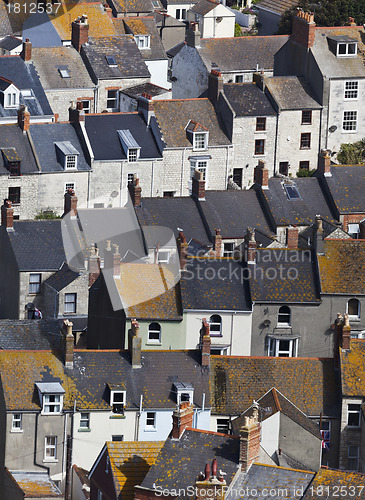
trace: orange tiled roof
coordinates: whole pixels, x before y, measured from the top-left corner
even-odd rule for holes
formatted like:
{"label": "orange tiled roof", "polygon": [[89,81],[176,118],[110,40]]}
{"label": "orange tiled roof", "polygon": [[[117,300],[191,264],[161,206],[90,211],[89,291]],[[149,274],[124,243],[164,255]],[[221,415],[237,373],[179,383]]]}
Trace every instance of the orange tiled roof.
{"label": "orange tiled roof", "polygon": [[361,339],[357,340],[355,339],[351,339],[350,350],[340,350],[341,372],[342,394],[348,396],[365,396],[365,340]]}
{"label": "orange tiled roof", "polygon": [[129,18],[124,19],[124,23],[129,27],[133,35],[145,35],[149,34],[149,29],[148,31],[147,27],[141,19],[131,17]]}

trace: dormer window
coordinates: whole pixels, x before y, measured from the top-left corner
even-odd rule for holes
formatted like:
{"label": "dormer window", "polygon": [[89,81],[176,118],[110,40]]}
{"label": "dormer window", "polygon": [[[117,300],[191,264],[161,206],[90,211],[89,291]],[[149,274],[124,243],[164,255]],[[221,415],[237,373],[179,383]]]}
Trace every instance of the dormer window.
{"label": "dormer window", "polygon": [[40,382],[36,384],[42,409],[42,414],[58,414],[62,412],[63,406],[63,399],[65,391],[62,386],[59,382]]}
{"label": "dormer window", "polygon": [[2,148],[1,150],[4,162],[5,167],[9,170],[11,176],[18,176],[20,175],[20,171],[21,159],[18,154],[15,148]]}
{"label": "dormer window", "polygon": [[20,91],[11,81],[6,79],[7,78],[0,77],[0,93],[2,104],[5,109],[14,108],[18,108],[19,106]]}
{"label": "dormer window", "polygon": [[139,49],[146,49],[150,48],[150,35],[136,35],[134,38]]}
{"label": "dormer window", "polygon": [[208,148],[209,130],[199,123],[192,120],[191,119],[186,128],[188,136],[190,135],[190,140],[192,141],[194,150],[204,150]]}
{"label": "dormer window", "polygon": [[129,162],[137,162],[140,156],[140,152],[141,148],[134,138],[130,131],[131,130],[118,130],[117,132],[121,144],[128,161]]}
{"label": "dormer window", "polygon": [[195,133],[193,134],[194,138],[194,149],[198,150],[201,149],[205,149],[207,148],[207,144],[208,134],[206,133]]}
{"label": "dormer window", "polygon": [[338,43],[337,48],[337,56],[352,56],[357,55],[357,44],[355,43]]}
{"label": "dormer window", "polygon": [[357,56],[357,47],[358,41],[345,35],[338,36],[328,36],[329,45],[333,53],[338,57],[353,57]]}
{"label": "dormer window", "polygon": [[113,386],[109,385],[110,393],[110,406],[112,406],[112,409],[113,413],[119,414],[123,415],[126,401],[126,391],[121,388],[122,387],[117,386]]}
{"label": "dormer window", "polygon": [[65,170],[77,170],[77,161],[79,153],[76,149],[71,143],[70,141],[64,141],[62,142],[55,142],[56,152],[58,162],[62,165]]}
{"label": "dormer window", "polygon": [[176,382],[175,381],[174,386],[176,392],[177,404],[180,405],[180,403],[184,402],[188,402],[193,403],[194,389],[191,383],[181,382]]}

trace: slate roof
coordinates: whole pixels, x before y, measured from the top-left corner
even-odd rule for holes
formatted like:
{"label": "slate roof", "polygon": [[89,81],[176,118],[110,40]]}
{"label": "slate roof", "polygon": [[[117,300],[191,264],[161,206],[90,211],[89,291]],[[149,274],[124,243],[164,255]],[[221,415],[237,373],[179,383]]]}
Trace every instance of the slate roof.
{"label": "slate roof", "polygon": [[259,88],[255,83],[237,83],[235,84],[225,84],[223,87],[224,94],[235,112],[236,116],[266,116],[277,115],[267,96]]}
{"label": "slate roof", "polygon": [[74,127],[71,123],[58,123],[36,124],[30,125],[30,134],[33,141],[34,147],[38,157],[42,172],[56,172],[65,171],[64,166],[58,161],[55,142],[60,142],[69,141],[71,144],[79,153],[77,157],[77,171],[85,171],[90,170],[90,166],[87,162],[83,149]]}
{"label": "slate roof", "polygon": [[331,240],[329,239],[324,241],[324,255],[318,255],[318,262],[321,286],[321,293],[328,294],[365,295],[365,240]]}
{"label": "slate roof", "polygon": [[297,0],[261,0],[257,6],[259,9],[262,8],[269,11],[282,15],[286,10],[290,9],[298,4],[300,2]]}
{"label": "slate roof", "polygon": [[[84,88],[93,89],[94,85],[83,62],[79,53],[72,47],[57,47],[53,48],[32,48],[32,60],[37,70],[41,82],[45,90],[52,89],[61,89],[74,88],[79,89]],[[60,73],[60,70],[67,70],[70,78],[63,78]]]}
{"label": "slate roof", "polygon": [[0,48],[10,51],[22,45],[22,40],[13,36],[9,35],[8,35],[0,41]]}
{"label": "slate roof", "polygon": [[154,9],[151,0],[111,0],[111,4],[113,9],[117,13],[149,13],[154,11]]}
{"label": "slate roof", "polygon": [[[47,13],[37,13],[29,15],[28,13],[20,13],[20,17],[18,19],[19,14],[13,12],[11,16],[12,22],[17,26],[16,30],[23,34],[23,39],[28,38],[32,44],[32,48],[41,47],[58,47],[62,46],[62,41]],[[63,8],[62,3],[59,8],[59,10]],[[65,17],[69,18],[69,14],[65,16]]]}
{"label": "slate roof", "polygon": [[34,382],[59,382],[65,390],[64,401],[64,409],[72,412],[75,398],[79,409],[99,409],[110,410],[108,392],[105,384],[116,384],[126,390],[126,409],[138,410],[140,403],[140,396],[143,396],[144,409],[176,409],[176,396],[173,392],[173,383],[179,381],[192,383],[194,390],[194,404],[200,407],[205,393],[205,407],[210,408],[209,387],[209,375],[203,370],[198,359],[200,355],[195,351],[142,351],[142,368],[132,370],[128,351],[76,350],[74,356],[74,369],[66,369],[59,357],[47,351],[0,351],[0,361],[1,375],[7,411],[20,410],[33,410],[40,411],[40,404]]}
{"label": "slate roof", "polygon": [[52,480],[48,474],[43,472],[29,472],[9,471],[9,473],[21,489],[24,494],[25,498],[62,498],[62,493]]}
{"label": "slate roof", "polygon": [[[257,400],[261,408],[270,408],[270,412],[263,412],[262,420],[265,420],[277,412],[281,412],[317,438],[321,439],[320,429],[317,423],[310,419],[280,392],[273,387],[263,396]],[[241,428],[244,424],[244,416],[253,416],[253,410],[252,406],[239,417],[232,422],[232,429],[234,434],[238,435]]]}
{"label": "slate roof", "polygon": [[259,70],[266,70],[274,68],[274,55],[288,40],[288,36],[255,36],[251,37],[215,38],[201,39],[201,48],[197,48],[199,54],[202,58],[209,74],[212,69],[219,70],[223,73],[242,71],[257,71],[257,65]]}
{"label": "slate roof", "polygon": [[[326,469],[320,469],[316,475],[310,486],[302,498],[302,500],[320,500],[321,496],[321,491],[331,491],[329,492],[341,491],[341,487],[343,487],[343,491],[356,491],[356,498],[360,500],[365,500],[365,490],[364,486],[365,480],[365,475],[360,473],[347,471]],[[350,487],[354,487],[354,490],[350,490]]]}
{"label": "slate roof", "polygon": [[341,407],[339,387],[339,382],[334,368],[333,359],[305,358],[216,356],[211,356],[210,385],[211,390],[212,414],[225,415],[238,415],[250,407],[254,401],[261,397],[273,387],[283,394],[298,408],[310,417],[319,417],[320,413],[327,416],[339,416]]}
{"label": "slate roof", "polygon": [[337,209],[340,214],[353,213],[365,213],[365,198],[363,194],[363,190],[365,183],[365,166],[355,165],[341,165],[337,166],[331,165],[331,177],[323,177],[323,182],[327,184],[329,190]]}
{"label": "slate roof", "polygon": [[278,76],[267,79],[267,88],[275,100],[280,110],[315,109],[321,109],[322,107],[317,100],[313,91],[309,84],[303,78],[294,76]]}
{"label": "slate roof", "polygon": [[269,248],[269,249],[256,249],[256,263],[254,268],[251,268],[250,279],[250,285],[251,295],[253,302],[298,303],[305,303],[320,304],[320,298],[317,277],[315,256],[310,250],[282,249]]}
{"label": "slate roof", "polygon": [[182,273],[180,281],[182,304],[184,310],[196,310],[219,311],[231,310],[250,312],[252,307],[249,295],[248,284],[248,280],[244,279],[245,273],[243,264],[232,259],[225,258],[219,259],[197,257],[188,259],[186,271]]}
{"label": "slate roof", "polygon": [[141,484],[150,468],[155,462],[158,455],[165,442],[163,441],[155,441],[137,442],[134,441],[130,442],[107,442],[106,445],[117,496],[122,495],[125,500],[133,500],[135,491],[134,487]]}
{"label": "slate roof", "polygon": [[[149,78],[150,74],[148,69],[132,35],[125,35],[120,37],[112,36],[107,36],[96,38],[90,38],[88,45],[83,45],[81,53],[89,70],[91,77],[95,79],[105,79],[109,80],[116,79],[141,78]],[[117,67],[108,66],[106,59],[106,55],[115,57]]]}
{"label": "slate roof", "polygon": [[[258,190],[262,201],[267,208],[274,221],[277,226],[296,225],[309,225],[315,222],[315,216],[319,214],[322,218],[332,222],[336,221],[327,203],[317,178],[312,177],[310,178],[298,178],[294,180],[286,181],[279,178],[270,178],[268,185],[269,189],[263,191],[260,186],[254,185],[253,189]],[[294,185],[299,192],[300,198],[290,200],[287,195],[284,186],[287,185]]]}
{"label": "slate roof", "polygon": [[210,12],[219,5],[220,5],[220,2],[216,2],[212,0],[199,0],[190,10],[195,13],[204,16],[208,13]]}
{"label": "slate roof", "polygon": [[11,35],[13,32],[11,25],[9,21],[8,12],[8,8],[5,2],[0,2],[0,36],[4,36]]}
{"label": "slate roof", "polygon": [[65,255],[61,232],[61,220],[36,220],[34,221],[14,221],[14,232],[7,233],[20,271],[55,271],[59,269],[65,260]]}
{"label": "slate roof", "polygon": [[[53,115],[52,111],[47,98],[41,84],[35,68],[32,63],[25,63],[20,56],[0,56],[0,76],[12,81],[19,90],[32,89],[34,97],[30,98],[24,97],[20,94],[20,105],[24,104],[27,106],[31,116]],[[13,108],[5,109],[0,102],[0,117],[17,117],[17,109]]]}
{"label": "slate roof", "polygon": [[[27,135],[24,135],[22,131],[18,125],[9,124],[0,126],[0,149],[7,148],[15,148],[16,152],[21,159],[21,172],[22,174],[38,172],[38,170],[30,144]],[[9,170],[4,165],[4,157],[0,152],[0,174],[9,176]]]}
{"label": "slate roof", "polygon": [[126,27],[126,32],[135,35],[143,34],[150,35],[150,47],[139,50],[145,60],[166,60],[167,58],[162,42],[156,27],[156,23],[154,17],[128,17],[123,20]]}
{"label": "slate roof", "polygon": [[80,274],[71,270],[65,262],[59,270],[44,281],[44,284],[51,286],[55,290],[59,292],[60,291],[78,278]]}
{"label": "slate roof", "polygon": [[[85,117],[85,124],[86,130],[94,155],[95,160],[126,160],[126,155],[118,136],[117,130],[129,130],[134,138],[141,148],[140,151],[140,160],[147,159],[161,158],[162,157],[150,128],[147,128],[142,116],[137,113],[105,113],[99,115],[87,114]],[[100,142],[100,136],[104,138]]]}
{"label": "slate roof", "polygon": [[365,341],[362,339],[351,339],[350,348],[349,350],[340,349],[341,376],[342,396],[363,397],[365,394]]}
{"label": "slate roof", "polygon": [[154,102],[154,110],[162,135],[164,141],[167,147],[188,147],[192,148],[192,143],[185,129],[191,120],[198,121],[204,127],[209,130],[208,146],[225,145],[230,145],[230,142],[220,127],[217,115],[211,102],[207,99],[180,99],[178,100],[159,100]]}
{"label": "slate roof", "polygon": [[206,463],[211,463],[214,458],[217,458],[218,470],[222,470],[226,473],[225,480],[229,485],[237,470],[239,455],[239,446],[240,442],[238,437],[211,432],[191,429],[187,428],[178,440],[167,439],[155,463],[150,469],[141,486],[144,488],[152,489],[154,484],[163,489],[176,490],[194,485],[199,472],[203,471]]}
{"label": "slate roof", "polygon": [[165,94],[168,90],[148,82],[146,83],[127,88],[122,90],[122,92],[132,98],[136,99],[144,93],[150,94],[152,98],[160,95]]}
{"label": "slate roof", "polygon": [[38,350],[61,349],[61,340],[59,323],[57,319],[27,320],[5,319],[0,321],[0,349],[13,350],[21,350],[25,349],[34,350]]}

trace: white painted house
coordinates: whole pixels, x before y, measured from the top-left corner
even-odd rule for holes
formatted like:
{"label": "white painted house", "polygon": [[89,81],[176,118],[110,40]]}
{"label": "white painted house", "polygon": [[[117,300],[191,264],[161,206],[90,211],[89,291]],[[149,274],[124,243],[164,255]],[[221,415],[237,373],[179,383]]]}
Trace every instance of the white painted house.
{"label": "white painted house", "polygon": [[189,21],[198,23],[198,28],[203,38],[225,38],[234,36],[235,22],[235,14],[221,3],[210,0],[201,0],[188,11],[187,17]]}

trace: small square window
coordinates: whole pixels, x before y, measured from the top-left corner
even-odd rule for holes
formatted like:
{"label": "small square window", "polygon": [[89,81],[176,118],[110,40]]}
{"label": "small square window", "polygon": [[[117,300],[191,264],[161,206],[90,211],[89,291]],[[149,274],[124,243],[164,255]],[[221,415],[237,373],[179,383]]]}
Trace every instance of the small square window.
{"label": "small square window", "polygon": [[59,413],[61,412],[62,404],[62,396],[58,394],[44,394],[43,397],[43,413]]}
{"label": "small square window", "polygon": [[76,313],[77,299],[77,294],[75,293],[65,293],[65,303],[64,312],[65,314],[70,313]]}
{"label": "small square window", "polygon": [[108,90],[107,93],[107,108],[112,110],[117,109],[118,105],[118,90]]}
{"label": "small square window", "polygon": [[75,155],[66,155],[65,164],[65,168],[68,169],[76,169],[77,165],[77,156]]}
{"label": "small square window", "polygon": [[134,180],[134,173],[128,173],[127,176],[127,184],[133,184]]}
{"label": "small square window", "polygon": [[57,456],[57,437],[55,436],[46,436],[45,439],[45,444],[44,457],[45,461],[50,460],[56,460]]}
{"label": "small square window", "polygon": [[303,133],[301,134],[300,145],[300,149],[309,149],[311,145],[311,133]]}
{"label": "small square window", "polygon": [[128,162],[136,162],[138,158],[138,149],[134,148],[129,148],[128,151]]}
{"label": "small square window", "polygon": [[265,131],[266,129],[266,119],[265,117],[263,118],[256,118],[256,131]]}
{"label": "small square window", "polygon": [[201,150],[206,149],[207,145],[207,134],[205,133],[194,133],[194,149],[199,150]]}
{"label": "small square window", "polygon": [[361,404],[348,404],[348,410],[347,415],[348,417],[347,422],[349,427],[360,427]]}
{"label": "small square window", "polygon": [[345,84],[344,99],[349,100],[356,100],[358,97],[358,86],[359,82],[357,81],[346,81]]}
{"label": "small square window", "polygon": [[223,257],[233,257],[234,251],[234,243],[232,242],[228,243],[224,243],[223,246]]}
{"label": "small square window", "polygon": [[354,471],[358,471],[359,469],[359,446],[355,445],[349,445],[348,448],[348,469]]}
{"label": "small square window", "polygon": [[83,110],[85,114],[89,114],[91,109],[91,100],[83,100],[79,102],[81,102],[83,106]]}
{"label": "small square window", "polygon": [[169,263],[170,257],[170,252],[165,250],[162,250],[158,251],[157,259],[158,263]]}
{"label": "small square window", "polygon": [[147,412],[146,419],[146,427],[153,428],[157,427],[156,426],[156,413],[154,412]]}
{"label": "small square window", "polygon": [[83,413],[83,411],[80,415],[80,428],[83,429],[90,429],[90,413]]}
{"label": "small square window", "polygon": [[124,436],[122,435],[112,435],[112,441],[116,442],[120,442],[124,441]]}
{"label": "small square window", "polygon": [[41,274],[37,273],[35,274],[30,274],[29,279],[29,294],[39,294],[41,291]]}
{"label": "small square window", "polygon": [[225,434],[229,434],[229,419],[227,418],[218,418],[217,421],[217,432]]}
{"label": "small square window", "polygon": [[305,170],[309,171],[310,162],[308,161],[300,161],[299,164],[299,169],[301,170]]}
{"label": "small square window", "polygon": [[265,140],[263,139],[259,139],[255,140],[255,155],[264,155],[265,153],[265,149],[264,151],[265,145]]}
{"label": "small square window", "polygon": [[69,183],[65,183],[65,193],[67,193],[70,188],[72,190],[75,191],[75,183],[71,182]]}
{"label": "small square window", "polygon": [[312,111],[310,110],[303,110],[302,113],[302,124],[311,124],[312,122]]}
{"label": "small square window", "polygon": [[202,180],[206,181],[207,179],[207,169],[208,163],[207,161],[199,160],[193,160],[195,161],[191,161],[191,177],[195,176],[194,175],[195,170],[197,170],[203,174]]}
{"label": "small square window", "polygon": [[236,75],[235,78],[235,83],[243,83],[244,78],[243,75]]}
{"label": "small square window", "polygon": [[21,431],[22,429],[22,414],[20,413],[14,413],[12,416],[12,431]]}
{"label": "small square window", "polygon": [[14,205],[19,205],[20,203],[20,187],[9,187],[8,198],[12,203]]}

